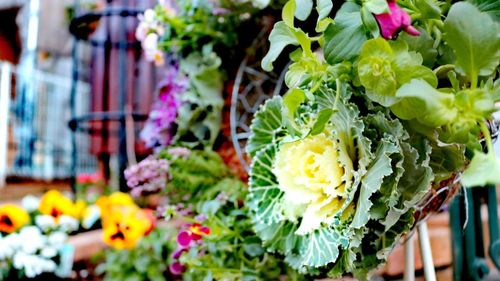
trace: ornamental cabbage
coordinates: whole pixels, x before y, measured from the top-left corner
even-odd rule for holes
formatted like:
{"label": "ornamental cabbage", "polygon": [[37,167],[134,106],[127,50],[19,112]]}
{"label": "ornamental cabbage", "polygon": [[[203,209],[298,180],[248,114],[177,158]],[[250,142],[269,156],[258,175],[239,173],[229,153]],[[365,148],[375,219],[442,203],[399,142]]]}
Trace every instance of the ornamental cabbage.
{"label": "ornamental cabbage", "polygon": [[[252,124],[252,134],[246,149],[253,158],[250,174],[248,204],[254,215],[254,228],[269,251],[284,254],[286,263],[303,273],[315,274],[324,273],[336,277],[351,272],[361,278],[386,259],[389,251],[403,234],[413,225],[414,207],[430,189],[434,176],[429,165],[431,148],[428,141],[410,138],[400,121],[392,118],[388,111],[362,115],[356,105],[351,102],[353,94],[350,87],[338,85],[338,90],[334,92],[335,85],[324,85],[317,92],[314,100],[303,101],[291,115],[282,97],[276,97],[266,102],[257,113]],[[294,119],[294,129],[287,127],[291,122],[290,118]],[[325,109],[333,110],[325,119]]]}

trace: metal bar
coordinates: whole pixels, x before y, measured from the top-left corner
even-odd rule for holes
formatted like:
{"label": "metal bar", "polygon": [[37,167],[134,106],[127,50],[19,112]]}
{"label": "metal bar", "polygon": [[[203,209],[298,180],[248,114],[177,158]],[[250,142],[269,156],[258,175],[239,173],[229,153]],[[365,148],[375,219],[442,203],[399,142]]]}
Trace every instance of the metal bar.
{"label": "metal bar", "polygon": [[[128,92],[126,87],[127,81],[127,51],[126,44],[121,44],[119,50],[119,108],[123,113],[127,114],[127,96]],[[127,154],[127,148],[126,135],[127,131],[126,126],[126,119],[120,120],[118,162],[119,160],[119,187],[121,191],[129,191],[124,176],[124,172],[127,166],[128,159]],[[127,21],[126,17],[121,16],[119,19],[119,42],[126,42],[127,38],[126,33]],[[126,0],[121,1],[122,8],[128,4]],[[133,111],[132,107],[130,107],[130,111]]]}
{"label": "metal bar", "polygon": [[11,93],[11,63],[3,62],[1,66],[0,75],[0,140],[0,189],[3,188],[6,182],[7,169],[8,155],[8,122],[10,103]]}
{"label": "metal bar", "polygon": [[426,222],[423,222],[417,226],[418,230],[419,240],[423,266],[425,279],[427,281],[436,281],[436,275],[433,262],[432,251],[429,237],[428,230]]}
{"label": "metal bar", "polygon": [[487,199],[488,211],[488,220],[489,226],[490,244],[488,248],[488,252],[491,259],[498,270],[500,270],[500,239],[499,228],[498,207],[496,189],[495,185],[491,185],[487,187],[488,189]]}
{"label": "metal bar", "polygon": [[404,273],[404,281],[415,281],[415,264],[414,247],[414,243],[412,238],[408,239],[404,245],[405,260]]}
{"label": "metal bar", "polygon": [[453,281],[460,281],[465,280],[466,276],[463,276],[463,272],[465,271],[464,256],[464,248],[462,223],[463,209],[464,209],[463,194],[459,193],[452,201],[449,206],[450,220],[450,228],[452,241],[452,245]]}

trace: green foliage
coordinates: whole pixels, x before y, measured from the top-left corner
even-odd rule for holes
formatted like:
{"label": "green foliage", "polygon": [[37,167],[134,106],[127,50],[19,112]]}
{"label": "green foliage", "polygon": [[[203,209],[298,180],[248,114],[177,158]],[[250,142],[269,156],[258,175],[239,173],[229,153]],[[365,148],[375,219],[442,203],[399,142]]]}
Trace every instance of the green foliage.
{"label": "green foliage", "polygon": [[496,22],[488,15],[479,11],[474,5],[464,2],[459,2],[452,6],[445,21],[444,27],[446,43],[452,48],[455,54],[457,70],[468,78],[474,88],[477,83],[478,76],[487,76],[493,73],[499,64],[500,56],[500,24]]}
{"label": "green foliage", "polygon": [[345,60],[350,60],[357,56],[363,44],[368,38],[365,31],[360,11],[361,7],[352,2],[345,2],[337,13],[333,23],[329,25],[325,31],[324,38],[325,38],[324,51],[325,58],[329,64],[333,64],[341,62]]}
{"label": "green foliage", "polygon": [[[169,197],[171,204],[181,203],[186,204],[192,204],[194,213],[204,215],[206,220],[198,222],[210,228],[210,235],[205,236],[200,243],[195,244],[180,258],[180,262],[186,265],[187,270],[182,276],[183,280],[238,280],[277,280],[282,275],[286,275],[294,280],[303,280],[295,272],[286,266],[280,258],[267,253],[263,247],[263,242],[252,229],[253,223],[253,217],[246,204],[242,204],[243,200],[247,195],[247,188],[243,182],[232,175],[222,160],[215,152],[203,151],[192,151],[188,158],[174,158],[165,151],[160,156],[171,160],[171,179],[166,188],[173,195]],[[183,215],[178,218],[190,222],[197,221]],[[175,237],[170,240],[175,242]]]}
{"label": "green foliage", "polygon": [[206,46],[202,53],[192,53],[185,59],[181,61],[181,69],[189,78],[189,86],[186,92],[182,93],[181,98],[182,104],[178,111],[177,125],[178,125],[173,141],[178,145],[194,148],[200,148],[204,147],[211,148],[219,133],[222,116],[223,99],[221,94],[223,86],[222,75],[219,68],[221,63],[220,59],[216,54],[212,52],[210,47]]}
{"label": "green foliage", "polygon": [[396,97],[401,98],[400,102],[392,106],[391,108],[395,115],[404,120],[416,119],[423,124],[434,127],[438,127],[449,123],[457,118],[458,111],[454,103],[455,98],[453,94],[441,92],[435,89],[424,80],[413,79],[411,82],[404,85],[397,90]]}
{"label": "green foliage", "polygon": [[366,89],[366,94],[372,101],[377,102],[384,106],[389,106],[393,105],[399,101],[396,92],[401,86],[409,82],[413,79],[423,79],[433,86],[437,86],[437,79],[434,73],[429,69],[421,65],[423,61],[421,54],[413,52],[409,52],[406,42],[400,40],[395,41],[391,44],[382,38],[368,40],[363,46],[359,54],[358,73],[361,85]]}
{"label": "green foliage", "polygon": [[[217,184],[224,179],[232,175],[218,154],[212,151],[205,151],[193,150],[187,158],[177,158],[171,162],[169,170],[170,180],[167,184],[165,190],[169,195],[172,202],[181,202],[185,201],[184,197],[190,196],[192,200],[196,200],[197,196],[203,196],[207,189]],[[170,157],[166,151],[160,153],[160,157],[168,159]]]}
{"label": "green foliage", "polygon": [[120,281],[124,280],[145,281],[164,281],[169,280],[168,275],[168,266],[167,261],[175,246],[171,238],[175,238],[176,229],[172,227],[162,226],[156,228],[147,236],[142,239],[135,248],[128,250],[118,250],[107,248],[103,253],[104,262],[99,265],[96,269],[96,273],[100,274],[104,274],[104,281]]}

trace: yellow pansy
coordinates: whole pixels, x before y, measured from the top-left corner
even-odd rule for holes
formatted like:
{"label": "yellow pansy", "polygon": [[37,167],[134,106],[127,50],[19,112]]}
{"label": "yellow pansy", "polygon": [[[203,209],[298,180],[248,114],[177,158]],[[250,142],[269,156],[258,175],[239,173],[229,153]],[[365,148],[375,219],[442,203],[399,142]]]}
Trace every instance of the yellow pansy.
{"label": "yellow pansy", "polygon": [[150,229],[151,223],[146,217],[142,210],[134,206],[120,206],[118,207],[113,207],[108,214],[103,220],[103,239],[106,244],[116,249],[130,249],[134,247],[146,233]]}
{"label": "yellow pansy", "polygon": [[84,214],[84,212],[87,207],[87,203],[83,200],[77,200],[75,204],[74,205],[75,209],[75,213],[77,216],[77,218],[82,219]]}
{"label": "yellow pansy", "polygon": [[13,204],[7,204],[0,206],[0,232],[11,233],[16,231],[28,223],[30,219],[28,213],[23,209]]}
{"label": "yellow pansy", "polygon": [[39,210],[42,214],[52,216],[57,221],[61,215],[65,215],[73,217],[78,219],[79,215],[80,209],[76,207],[72,200],[65,196],[57,190],[50,190],[44,194],[40,201]]}
{"label": "yellow pansy", "polygon": [[284,192],[286,204],[285,215],[288,219],[295,220],[300,216],[302,220],[296,234],[303,234],[308,233],[320,227],[321,223],[328,223],[344,204],[346,195],[346,182],[350,182],[350,172],[346,175],[344,167],[339,162],[341,155],[336,140],[323,133],[315,136],[311,136],[295,142],[286,143],[281,146],[276,158],[274,170],[278,180],[280,189]]}
{"label": "yellow pansy", "polygon": [[135,205],[133,199],[129,194],[121,192],[115,192],[108,196],[103,195],[99,197],[97,201],[96,200],[96,205],[98,205],[102,210],[108,209],[114,206],[124,206]]}

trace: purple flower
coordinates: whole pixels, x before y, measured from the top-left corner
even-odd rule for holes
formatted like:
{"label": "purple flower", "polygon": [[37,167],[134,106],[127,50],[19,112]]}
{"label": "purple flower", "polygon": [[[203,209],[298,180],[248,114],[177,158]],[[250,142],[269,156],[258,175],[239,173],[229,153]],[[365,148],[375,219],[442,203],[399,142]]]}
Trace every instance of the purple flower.
{"label": "purple flower", "polygon": [[400,31],[403,30],[410,35],[414,36],[418,36],[420,33],[416,28],[411,25],[411,19],[407,12],[398,6],[395,0],[389,0],[388,4],[390,12],[386,13],[375,15],[377,21],[381,32],[382,37],[386,39],[395,39]]}
{"label": "purple flower", "polygon": [[185,270],[186,269],[184,265],[177,261],[170,264],[169,268],[170,272],[174,275],[181,275]]}
{"label": "purple flower", "polygon": [[179,248],[173,252],[172,257],[174,259],[179,259],[181,257],[182,253],[186,252],[189,250],[186,248]]}
{"label": "purple flower", "polygon": [[168,70],[166,77],[159,85],[159,94],[152,107],[144,127],[140,135],[141,139],[145,142],[147,147],[151,148],[156,147],[164,147],[170,144],[174,134],[173,129],[177,116],[178,110],[181,105],[179,95],[185,91],[187,86],[187,81],[185,77],[181,77],[177,66],[171,66]]}
{"label": "purple flower", "polygon": [[131,195],[135,197],[145,194],[155,193],[164,189],[168,179],[169,162],[164,159],[157,159],[151,156],[125,170],[124,174],[127,181],[127,185],[131,188]]}

